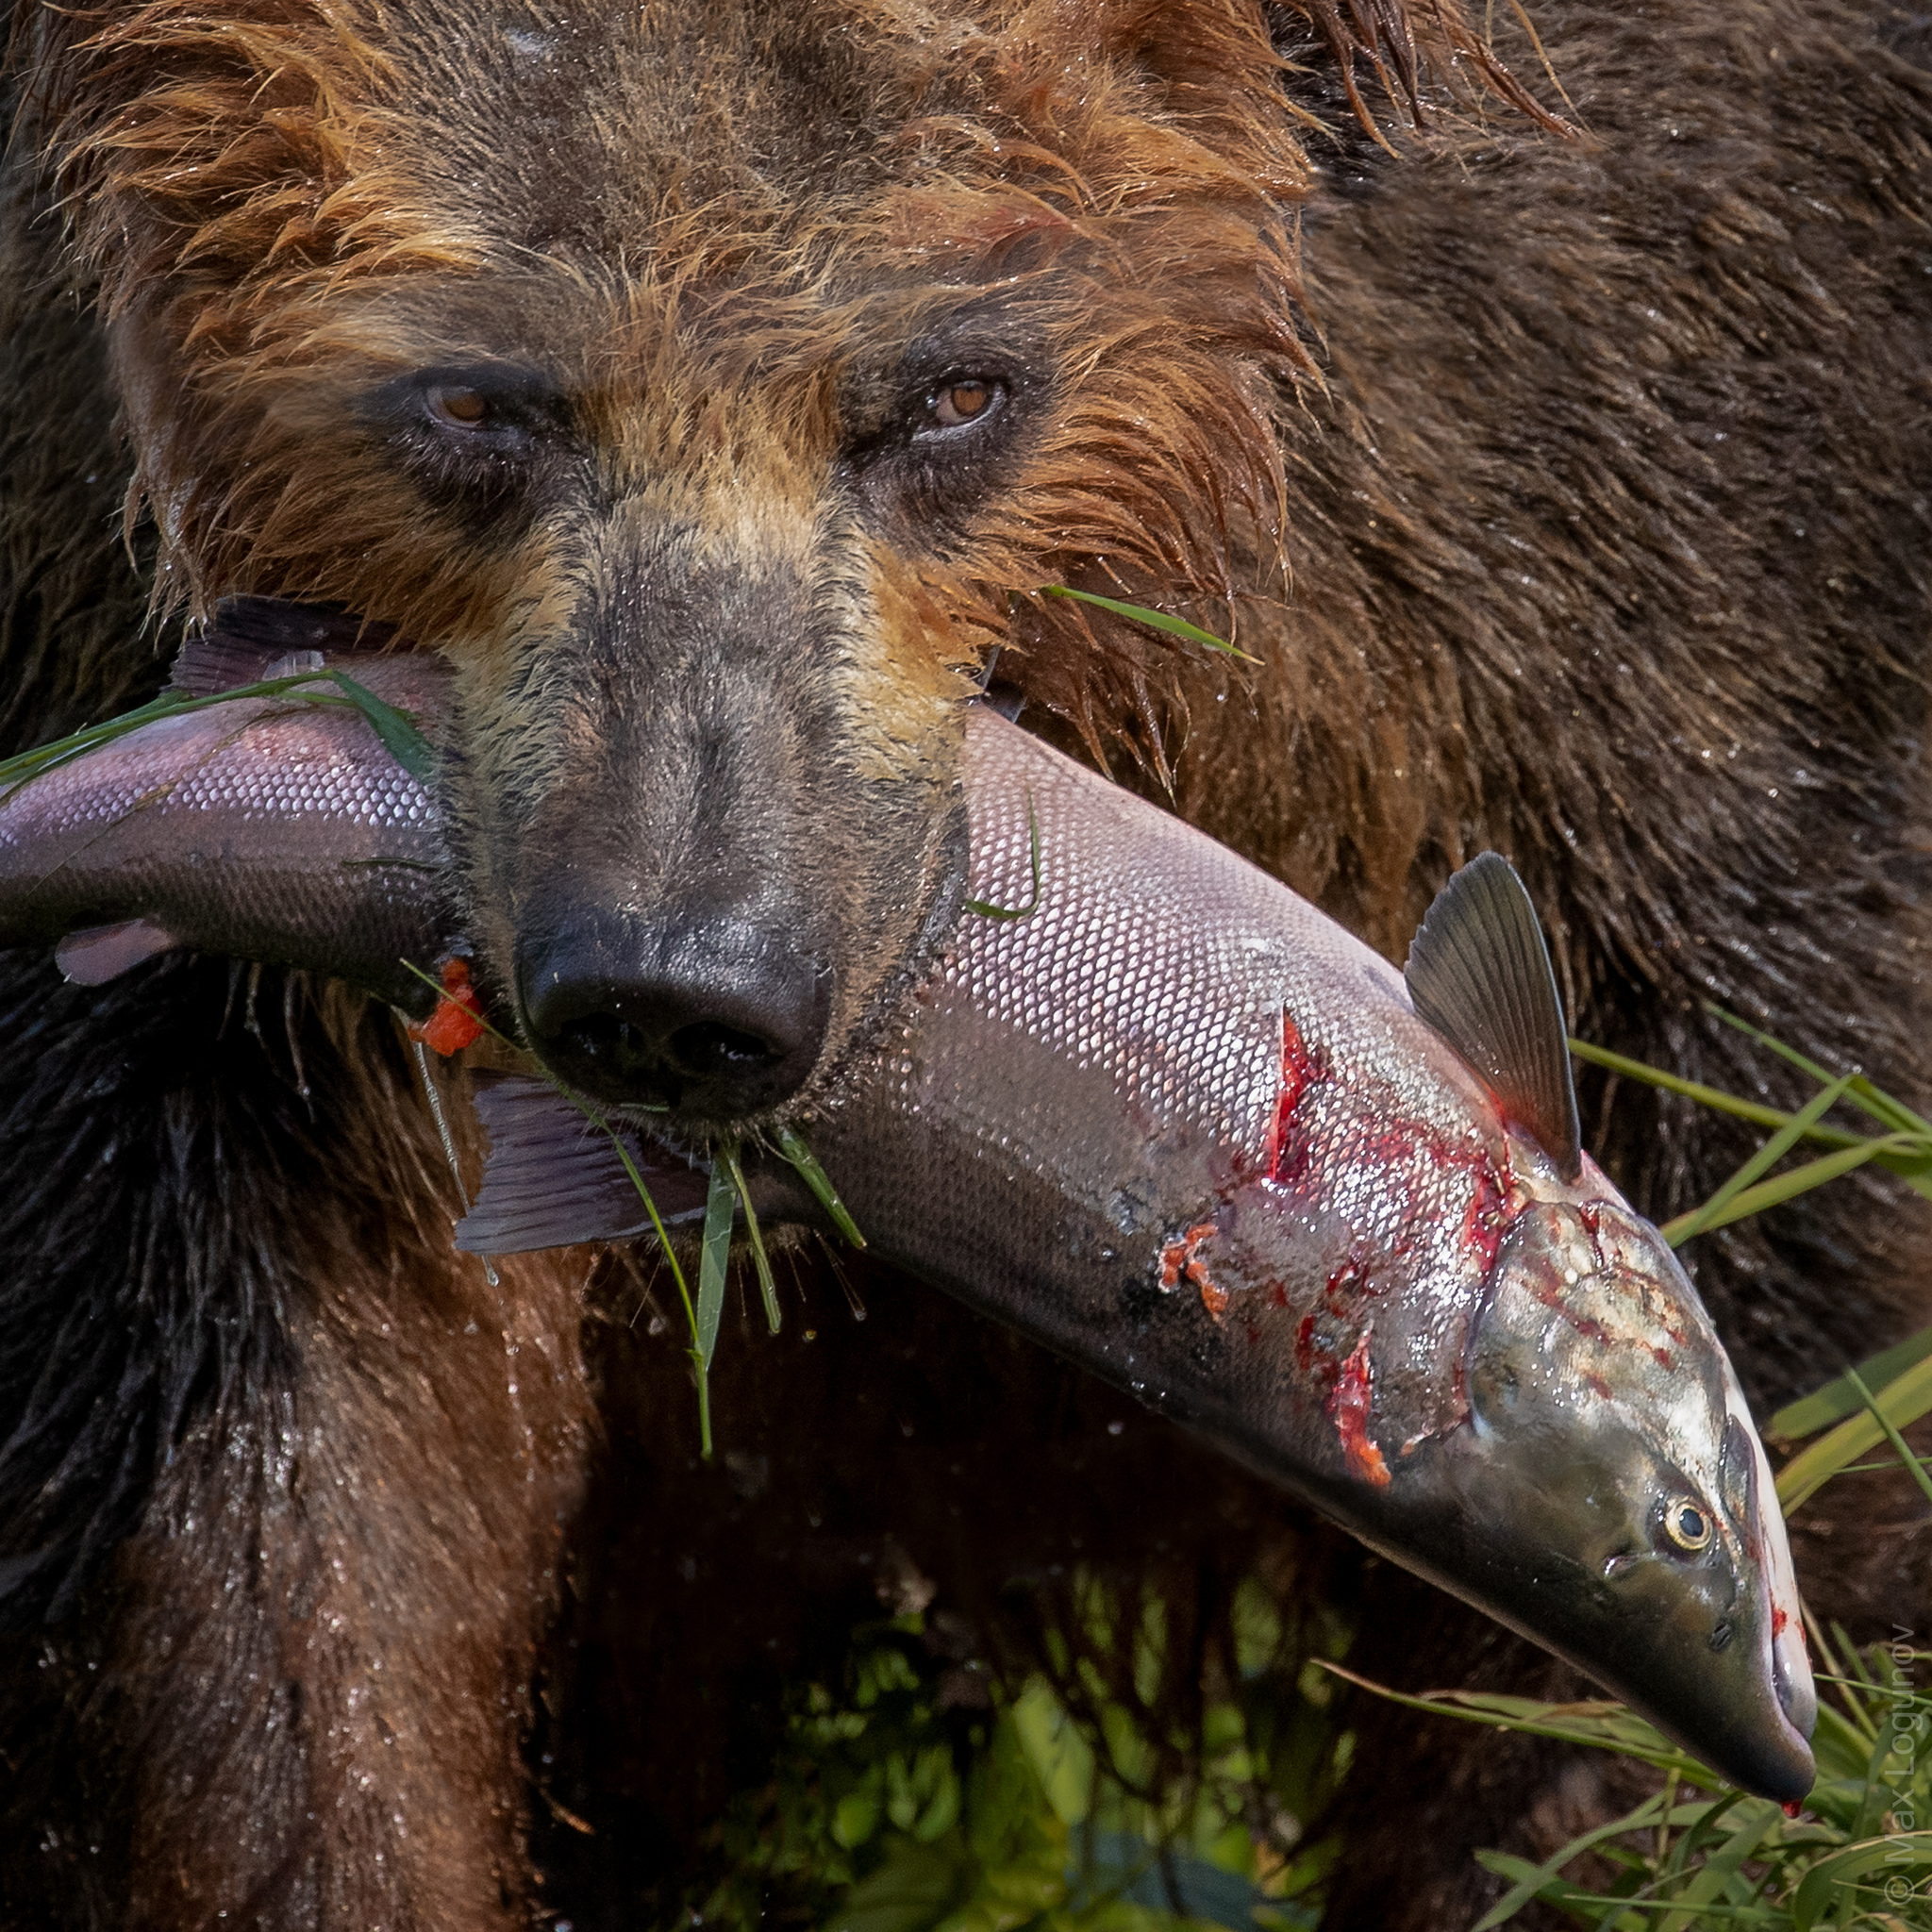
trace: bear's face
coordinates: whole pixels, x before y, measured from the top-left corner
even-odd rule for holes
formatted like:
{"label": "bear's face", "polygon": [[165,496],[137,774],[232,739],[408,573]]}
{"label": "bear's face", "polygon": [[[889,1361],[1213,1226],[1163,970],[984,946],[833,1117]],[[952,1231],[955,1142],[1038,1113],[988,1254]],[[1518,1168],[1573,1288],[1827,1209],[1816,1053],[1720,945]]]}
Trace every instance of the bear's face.
{"label": "bear's face", "polygon": [[1094,745],[1154,734],[1163,645],[1130,625],[1037,592],[1057,583],[1174,607],[1216,624],[1276,558],[1280,485],[1268,384],[1294,368],[1291,206],[1306,175],[1262,17],[1216,5],[930,8],[907,5],[574,8],[560,26],[505,0],[450,0],[390,12],[161,1],[90,16],[92,38],[42,27],[74,208],[113,312],[117,376],[174,581],[193,604],[245,591],[339,602],[447,655],[458,670],[455,836],[483,965],[554,1069],[596,1096],[717,1122],[752,1120],[826,1079],[960,896],[964,858],[955,766],[964,702],[991,662]]}

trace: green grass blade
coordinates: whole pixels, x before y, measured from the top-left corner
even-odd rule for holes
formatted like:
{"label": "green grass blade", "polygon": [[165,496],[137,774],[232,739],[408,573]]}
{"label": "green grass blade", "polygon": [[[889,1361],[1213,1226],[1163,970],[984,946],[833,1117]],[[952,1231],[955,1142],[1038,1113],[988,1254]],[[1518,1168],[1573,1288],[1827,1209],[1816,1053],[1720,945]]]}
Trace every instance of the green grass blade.
{"label": "green grass blade", "polygon": [[[1783,1127],[1794,1117],[1788,1112],[1688,1079],[1573,1037],[1568,1045],[1576,1058],[1643,1084],[1682,1096],[1709,1108],[1763,1126]],[[1871,1156],[1876,1164],[1902,1177],[1917,1191],[1932,1199],[1932,1141],[1927,1152],[1915,1154],[1889,1150]],[[1870,1138],[1818,1123],[1804,1137],[1814,1143],[1838,1148],[1869,1146]],[[1847,1100],[1859,1096],[1860,1079],[1855,1077],[1846,1090]],[[1828,1081],[1831,1077],[1823,1068],[1816,1070],[1819,1079]]]}
{"label": "green grass blade", "polygon": [[1778,1499],[1787,1515],[1795,1510],[1822,1486],[1886,1438],[1886,1423],[1903,1428],[1932,1409],[1932,1357],[1924,1357],[1878,1391],[1868,1409],[1849,1417],[1791,1459],[1777,1478]]}
{"label": "green grass blade", "polygon": [[747,1238],[757,1272],[770,1333],[775,1336],[780,1332],[782,1321],[774,1274],[747,1185],[742,1173],[737,1147],[731,1144],[724,1155],[746,1225]]}
{"label": "green grass blade", "polygon": [[[1849,1083],[1849,1098],[1889,1129],[1932,1135],[1932,1122],[1924,1119],[1856,1071]],[[1705,1010],[1822,1083],[1833,1078],[1828,1070],[1762,1029],[1713,1003],[1707,1003]]]}
{"label": "green grass blade", "polygon": [[[1681,1245],[1690,1233],[1712,1230],[1756,1214],[1848,1174],[1902,1142],[1918,1142],[1920,1136],[1900,1134],[1871,1141],[1819,1158],[1772,1180],[1745,1189],[1714,1212],[1711,1204],[1664,1224],[1660,1231],[1673,1248]],[[1686,1225],[1694,1221],[1700,1224],[1694,1229]]]}
{"label": "green grass blade", "polygon": [[1814,1095],[1802,1110],[1787,1122],[1697,1209],[1668,1224],[1661,1231],[1674,1248],[1711,1227],[1726,1224],[1720,1217],[1734,1199],[1771,1170],[1842,1096],[1852,1076],[1844,1074]]}
{"label": "green grass blade", "polygon": [[1177,636],[1248,663],[1259,661],[1228,641],[1189,622],[1147,607],[1062,586],[1042,587],[1040,595],[1071,599],[1093,606],[1158,630]]}
{"label": "green grass blade", "polygon": [[700,1255],[695,1341],[708,1372],[712,1364],[723,1308],[731,1235],[737,1200],[727,1161],[714,1157],[711,1166]]}
{"label": "green grass blade", "polygon": [[1687,1932],[1707,1907],[1723,1903],[1721,1895],[1775,1827],[1781,1816],[1781,1807],[1769,1800],[1740,1798],[1738,1820],[1723,1842],[1687,1880],[1674,1900],[1683,1908],[1657,1922],[1660,1932]]}
{"label": "green grass blade", "polygon": [[[392,757],[425,785],[434,780],[435,753],[409,714],[387,703],[343,674],[325,670],[245,684],[218,692],[200,695],[166,691],[140,707],[0,761],[0,795],[58,766],[90,753],[162,718],[190,714],[237,701],[289,696],[297,702],[321,706],[349,705],[361,711]],[[320,684],[334,687],[326,692],[307,689]]]}
{"label": "green grass blade", "polygon": [[[1636,1913],[1677,1910],[1676,1902],[1667,1899],[1629,1899],[1590,1892],[1558,1881],[1546,1890],[1546,1901],[1569,1911],[1584,1923],[1622,1932],[1623,1926],[1654,1924],[1625,1916]],[[1768,1928],[1783,1928],[1790,1923],[1778,1908],[1759,1906],[1711,1904],[1695,1907],[1696,1919]],[[1591,1907],[1616,1907],[1601,1917],[1578,1909]],[[1498,1859],[1491,1869],[1502,1870],[1502,1861]]]}
{"label": "green grass blade", "polygon": [[1041,835],[1029,788],[1028,798],[1029,836],[1029,857],[1032,891],[1030,900],[1024,908],[1000,908],[989,902],[971,900],[964,901],[963,910],[981,916],[1003,921],[1018,920],[1029,917],[1038,910],[1041,897]]}
{"label": "green grass blade", "polygon": [[[1765,1435],[1787,1441],[1797,1441],[1862,1408],[1863,1401],[1849,1372],[1774,1414],[1766,1428]],[[1857,1366],[1857,1375],[1873,1388],[1881,1388],[1932,1354],[1932,1325]]]}
{"label": "green grass blade", "polygon": [[594,1125],[608,1137],[623,1167],[644,1206],[684,1307],[692,1341],[690,1355],[695,1370],[698,1395],[702,1458],[709,1462],[713,1453],[708,1397],[708,1357],[698,1344],[698,1321],[687,1280],[659,1213],[638,1167],[621,1135],[590,1105],[559,1087],[558,1091]]}
{"label": "green grass blade", "polygon": [[779,1150],[806,1182],[840,1232],[853,1246],[862,1249],[868,1244],[825,1173],[801,1136],[789,1126],[778,1130]]}
{"label": "green grass blade", "polygon": [[[1898,1425],[1854,1369],[1847,1374],[1863,1400],[1869,1413],[1881,1428],[1896,1454],[1911,1474],[1928,1501],[1932,1503],[1932,1473],[1906,1442]],[[1932,1391],[1928,1391],[1923,1413],[1932,1408]],[[1915,1416],[1907,1416],[1906,1421],[1917,1420]]]}
{"label": "green grass blade", "polygon": [[1579,1705],[1558,1706],[1484,1693],[1438,1692],[1423,1697],[1395,1691],[1330,1660],[1315,1658],[1320,1668],[1376,1695],[1407,1707],[1494,1728],[1604,1749],[1666,1769],[1675,1768],[1684,1781],[1708,1788],[1717,1782],[1715,1774],[1622,1705],[1608,1700]]}
{"label": "green grass blade", "polygon": [[[1888,1876],[1907,1877],[1932,1869],[1932,1829],[1894,1834],[1844,1847],[1813,1865],[1799,1885],[1790,1909],[1793,1932],[1812,1932],[1845,1895],[1845,1890],[1869,1874],[1884,1870]],[[1920,1881],[1907,1879],[1916,1894]]]}
{"label": "green grass blade", "polygon": [[325,674],[363,715],[395,761],[426,789],[434,784],[437,763],[437,755],[409,712],[389,704],[358,681],[338,671]]}
{"label": "green grass blade", "polygon": [[1469,1932],[1493,1932],[1540,1897],[1550,1881],[1559,1878],[1563,1868],[1602,1841],[1636,1830],[1647,1828],[1664,1815],[1664,1793],[1650,1797],[1626,1816],[1590,1830],[1570,1841],[1539,1867],[1524,1871],[1511,1890],[1471,1927]]}
{"label": "green grass blade", "polygon": [[[1709,1108],[1761,1125],[1777,1128],[1788,1124],[1793,1116],[1783,1110],[1690,1080],[1574,1037],[1568,1042],[1571,1053],[1582,1060],[1652,1087],[1681,1095]],[[1857,1144],[1864,1138],[1840,1129],[1816,1126],[1806,1137],[1813,1141],[1837,1145]]]}

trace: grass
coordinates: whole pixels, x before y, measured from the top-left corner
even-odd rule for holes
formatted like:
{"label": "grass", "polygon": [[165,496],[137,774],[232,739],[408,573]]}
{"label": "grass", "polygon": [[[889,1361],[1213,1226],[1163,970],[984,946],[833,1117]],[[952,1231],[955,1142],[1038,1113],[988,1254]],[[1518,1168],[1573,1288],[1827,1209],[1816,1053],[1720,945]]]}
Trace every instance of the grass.
{"label": "grass", "polygon": [[1072,600],[1087,604],[1248,663],[1258,661],[1229,641],[1187,621],[1145,606],[1062,586],[1043,587],[1040,595]]}
{"label": "grass", "polygon": [[409,713],[391,706],[341,671],[325,670],[290,676],[261,680],[204,696],[167,691],[143,706],[0,761],[0,796],[5,796],[35,777],[164,718],[186,715],[240,700],[282,697],[309,706],[352,708],[361,712],[396,762],[425,787],[434,781],[437,756]]}
{"label": "grass", "polygon": [[1663,1770],[1663,1786],[1630,1811],[1577,1836],[1540,1865],[1495,1850],[1476,1854],[1485,1868],[1509,1882],[1504,1896],[1469,1932],[1495,1932],[1539,1901],[1603,1932],[1678,1932],[1701,1924],[1760,1927],[1762,1932],[1924,1931],[1932,1923],[1932,1654],[1903,1640],[1860,1650],[1839,1629],[1820,1645],[1822,1700],[1814,1743],[1820,1780],[1797,1815],[1729,1787],[1622,1706],[1607,1700],[1557,1706],[1491,1694],[1443,1692],[1409,1698],[1341,1672],[1374,1694],[1434,1714],[1603,1749]]}
{"label": "grass", "polygon": [[[1683,1932],[1699,1925],[1761,1928],[1765,1931],[1932,1932],[1932,1656],[1901,1625],[1891,1642],[1858,1649],[1842,1631],[1811,1628],[1823,1695],[1814,1743],[1820,1779],[1798,1816],[1728,1787],[1619,1703],[1557,1706],[1499,1696],[1447,1692],[1412,1699],[1354,1678],[1371,1692],[1444,1716],[1565,1740],[1638,1760],[1664,1773],[1663,1787],[1628,1813],[1578,1836],[1539,1866],[1494,1849],[1476,1855],[1509,1889],[1470,1932],[1494,1932],[1538,1902],[1601,1932]],[[1835,1074],[1721,1008],[1712,1012],[1818,1083],[1811,1100],[1790,1114],[1695,1084],[1579,1041],[1572,1045],[1582,1058],[1772,1129],[1762,1146],[1698,1208],[1663,1227],[1674,1245],[1819,1187],[1871,1161],[1891,1169],[1917,1191],[1932,1195],[1932,1124],[1858,1073]],[[1833,1379],[1773,1416],[1764,1434],[1774,1446],[1798,1449],[1777,1477],[1779,1503],[1790,1516],[1839,1475],[1903,1465],[1932,1503],[1932,1471],[1901,1432],[1932,1409],[1932,1327]],[[1844,1106],[1862,1114],[1877,1133],[1829,1125],[1825,1116]],[[1807,1141],[1832,1151],[1773,1172]],[[1890,1455],[1875,1463],[1861,1459],[1883,1443]]]}
{"label": "grass", "polygon": [[[708,1382],[721,1324],[734,1221],[743,1213],[747,1243],[760,1288],[770,1333],[778,1334],[782,1320],[772,1266],[742,1169],[738,1139],[721,1134],[713,1140],[705,1219],[699,1240],[699,1280],[695,1297],[662,1217],[624,1137],[593,1104],[552,1076],[554,1090],[608,1139],[644,1208],[686,1314],[697,1398],[701,1457],[711,1461],[714,1448]],[[798,1172],[841,1234],[857,1247],[865,1246],[862,1235],[802,1136],[790,1126],[778,1130],[779,1151]],[[425,1084],[453,1173],[457,1168],[455,1151],[425,1069]],[[520,1053],[521,1047],[477,1011],[475,1021],[501,1044]],[[403,959],[404,968],[441,995],[441,984],[416,963]]]}
{"label": "grass", "polygon": [[[835,1674],[791,1686],[783,1739],[768,1780],[736,1798],[709,1835],[708,1870],[658,1921],[667,1929],[697,1923],[736,1932],[791,1923],[839,1932],[1182,1932],[1214,1926],[1307,1932],[1317,1923],[1314,1897],[1340,1847],[1303,1840],[1299,1822],[1324,1804],[1337,1776],[1332,1683],[1308,1667],[1308,1656],[1345,1649],[1349,1633],[1324,1611],[1306,1629],[1285,1630],[1269,1592],[1252,1578],[1236,1592],[1232,1628],[1240,1670],[1231,1690],[1166,1740],[1193,1768],[1184,1779],[1152,1775],[1164,1671],[1164,1605],[1150,1592],[1130,1603],[1093,1575],[1077,1578],[1069,1625],[1051,1636],[1056,1676],[1092,1686],[1071,1700],[1044,1672],[1008,1680],[956,1655],[917,1614],[858,1627]],[[1109,1695],[1097,1665],[1111,1662],[1122,1686]]]}
{"label": "grass", "polygon": [[[771,1333],[779,1333],[782,1318],[772,1267],[743,1174],[737,1140],[721,1136],[711,1149],[713,1167],[699,1249],[699,1284],[695,1299],[655,1203],[622,1139],[592,1105],[555,1081],[558,1091],[610,1138],[648,1215],[687,1315],[697,1391],[702,1456],[708,1461],[713,1453],[708,1378],[720,1325],[732,1228],[741,1210]],[[302,705],[358,709],[396,762],[425,787],[434,781],[438,756],[410,713],[391,705],[340,670],[325,670],[262,680],[203,695],[169,691],[140,707],[0,761],[0,799],[39,776],[160,720],[250,699],[281,698]],[[799,1173],[843,1237],[860,1248],[864,1239],[800,1133],[788,1127],[779,1133],[779,1152]],[[425,1090],[452,1172],[458,1168],[452,1141],[425,1067]],[[414,962],[403,960],[404,967],[441,996],[442,986]],[[477,1022],[503,1044],[517,1046],[478,1013]],[[1037,826],[1033,843],[1035,900],[1040,883]],[[1158,619],[1171,627],[1180,621]]]}

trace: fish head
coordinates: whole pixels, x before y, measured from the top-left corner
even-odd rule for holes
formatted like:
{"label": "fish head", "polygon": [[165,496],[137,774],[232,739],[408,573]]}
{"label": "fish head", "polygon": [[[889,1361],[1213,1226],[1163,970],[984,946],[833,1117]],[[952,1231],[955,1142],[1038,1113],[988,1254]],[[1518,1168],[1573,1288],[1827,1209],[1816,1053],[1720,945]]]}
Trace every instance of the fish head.
{"label": "fish head", "polygon": [[1539,1202],[1517,1217],[1507,1235],[1464,1357],[1470,1423],[1448,1443],[1459,1577],[1443,1580],[1580,1667],[1734,1783],[1785,1802],[1802,1797],[1815,1776],[1807,1740],[1817,1711],[1788,1544],[1769,1466],[1727,1359],[1694,1290],[1657,1231],[1610,1200],[1580,1204]]}

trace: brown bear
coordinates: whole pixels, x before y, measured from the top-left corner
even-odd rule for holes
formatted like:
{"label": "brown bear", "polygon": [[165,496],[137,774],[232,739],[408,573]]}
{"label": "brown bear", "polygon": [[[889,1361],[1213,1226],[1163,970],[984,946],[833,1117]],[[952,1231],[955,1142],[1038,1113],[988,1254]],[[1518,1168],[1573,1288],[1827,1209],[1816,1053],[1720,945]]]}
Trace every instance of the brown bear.
{"label": "brown bear", "polygon": [[[1707,1000],[1925,1098],[1926,675],[1932,619],[1932,37],[1884,5],[1542,0],[1483,41],[1447,0],[827,0],[548,6],[541,0],[17,0],[10,18],[5,242],[5,750],[152,692],[185,614],[241,591],[338,603],[447,655],[460,694],[448,778],[480,979],[541,1054],[596,1093],[751,1123],[826,1091],[959,891],[955,761],[965,698],[996,677],[1037,729],[1152,791],[1398,957],[1431,893],[1474,851],[1508,852],[1542,907],[1575,1031],[1724,1087],[1793,1092]],[[994,1628],[1000,1585],[1082,1554],[1200,1609],[1269,1547],[1287,1589],[1348,1560],[1265,1490],[1120,1402],[901,1281],[799,1275],[816,1334],[730,1344],[718,1395],[737,1459],[696,1467],[681,1357],[644,1331],[633,1258],[549,1256],[485,1271],[450,1251],[454,1190],[393,1018],[329,985],[168,958],[105,992],[65,987],[42,953],[8,955],[0,985],[0,1590],[6,1619],[0,1908],[8,1924],[464,1926],[621,1923],[724,1794],[784,1674],[895,1556]],[[1771,1405],[1925,1320],[1924,1203],[1866,1176],[1699,1242],[1696,1275],[1757,1403]],[[1590,1798],[1529,1746],[1494,1749],[1364,1709],[1330,1922],[1392,1927],[1463,1924],[1487,1893],[1467,1848],[1550,1831]],[[1710,1115],[1602,1079],[1585,1087],[1586,1139],[1649,1213],[1699,1199],[1750,1144]],[[1357,1662],[1404,1682],[1547,1682],[1532,1655],[1381,1569],[1362,1580]],[[1931,1541],[1833,1542],[1825,1511],[1799,1557],[1820,1607],[1848,1615],[1927,1602]],[[1040,591],[1060,584],[1158,605],[1235,638],[1244,665]],[[556,1815],[587,1813],[596,1847],[538,1871],[531,1770]]]}

